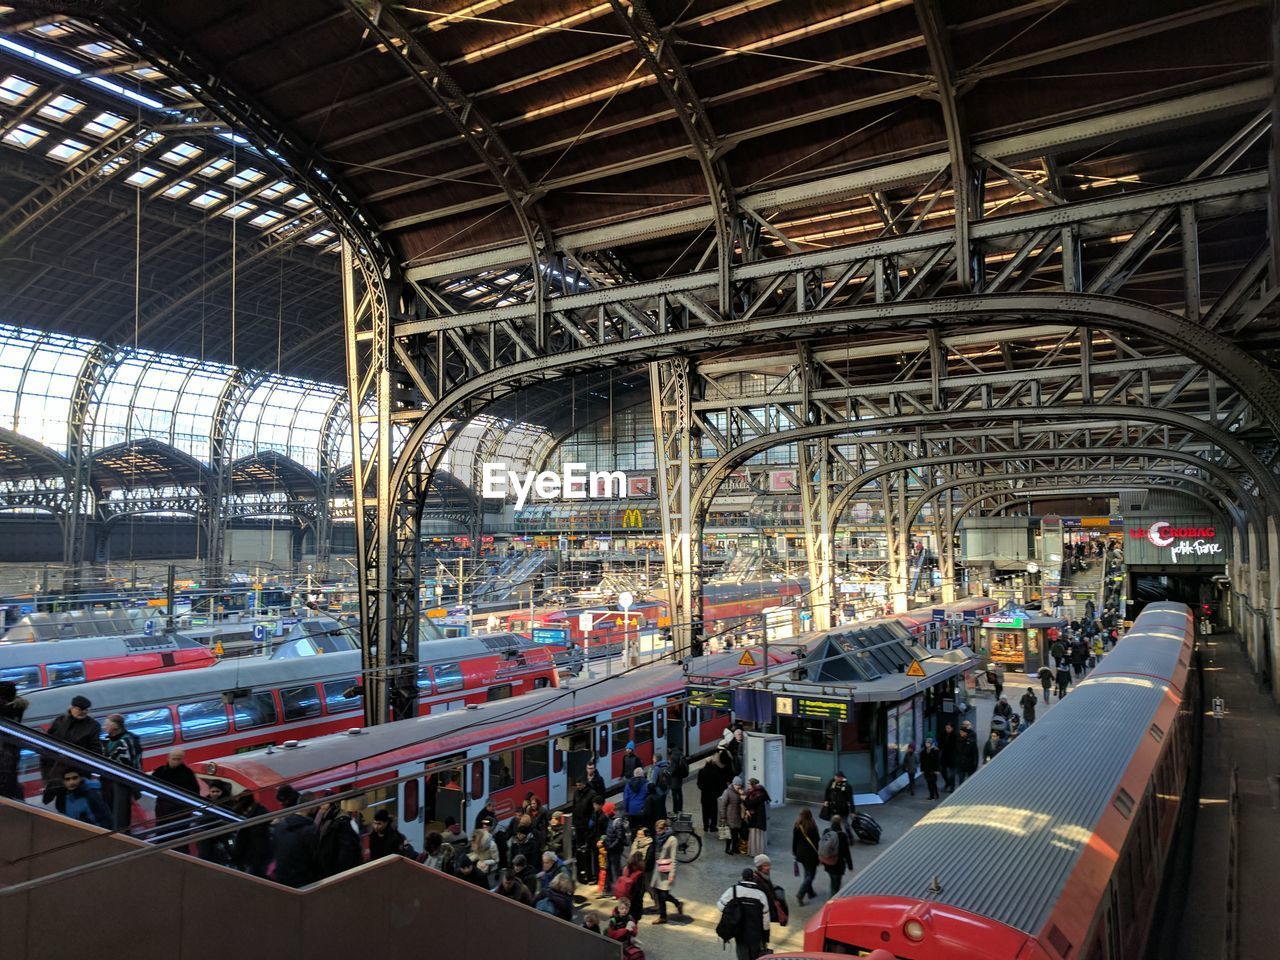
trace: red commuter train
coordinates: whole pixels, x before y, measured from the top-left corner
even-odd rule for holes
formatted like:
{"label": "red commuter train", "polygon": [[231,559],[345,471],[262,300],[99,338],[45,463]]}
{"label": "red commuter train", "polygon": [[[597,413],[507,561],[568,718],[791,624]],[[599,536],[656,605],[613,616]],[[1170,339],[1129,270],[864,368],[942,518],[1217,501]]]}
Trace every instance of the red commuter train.
{"label": "red commuter train", "polygon": [[87,637],[53,640],[0,642],[0,681],[14,682],[19,692],[113,678],[213,666],[218,660],[208,647],[182,634],[151,634]]}
{"label": "red commuter train", "polygon": [[[624,748],[631,741],[645,765],[651,762],[655,751],[678,743],[691,757],[715,746],[730,722],[728,712],[689,706],[685,701],[685,674],[679,665],[658,664],[560,690],[539,690],[522,698],[480,705],[462,712],[424,717],[312,740],[293,749],[261,750],[225,758],[195,767],[201,778],[230,781],[234,793],[251,790],[264,805],[275,806],[275,788],[287,782],[302,791],[364,787],[366,804],[392,811],[408,841],[420,850],[425,833],[451,816],[466,826],[487,800],[501,819],[518,809],[527,792],[533,792],[553,807],[565,805],[572,793],[572,780],[593,756],[610,787],[621,783]],[[752,671],[739,665],[741,650],[709,656],[699,672],[732,678]],[[770,652],[771,663],[780,664],[790,656]]]}
{"label": "red commuter train", "polygon": [[807,924],[805,949],[859,957],[881,948],[900,960],[1133,960],[1144,955],[1179,822],[1195,802],[1187,795],[1190,767],[1196,753],[1200,694],[1199,673],[1193,665],[1194,621],[1186,605],[1174,603],[1148,604],[1129,633],[1083,683],[862,871]]}
{"label": "red commuter train", "polygon": [[[361,657],[343,633],[331,639],[344,647],[325,651],[322,638],[299,639],[277,649],[272,658],[238,658],[199,670],[99,681],[29,693],[25,724],[44,727],[66,709],[73,694],[87,696],[98,719],[113,713],[124,714],[128,728],[143,740],[145,771],[161,765],[172,748],[182,747],[189,764],[291,740],[316,737],[362,725]],[[513,697],[560,683],[551,650],[518,635],[499,634],[423,642],[420,648],[418,715],[464,709],[468,705]],[[41,787],[34,779],[35,756],[24,755],[23,772],[28,794]]]}

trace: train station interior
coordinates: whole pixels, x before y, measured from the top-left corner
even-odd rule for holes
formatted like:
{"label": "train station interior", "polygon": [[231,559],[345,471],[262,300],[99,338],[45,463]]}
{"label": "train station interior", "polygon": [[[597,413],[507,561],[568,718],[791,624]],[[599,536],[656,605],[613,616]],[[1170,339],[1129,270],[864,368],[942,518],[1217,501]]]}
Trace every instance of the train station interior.
{"label": "train station interior", "polygon": [[1280,279],[1280,0],[275,0],[0,0],[0,953],[7,959],[390,955],[412,945],[474,960],[757,960],[1263,960],[1280,940],[1271,879],[1280,850]]}

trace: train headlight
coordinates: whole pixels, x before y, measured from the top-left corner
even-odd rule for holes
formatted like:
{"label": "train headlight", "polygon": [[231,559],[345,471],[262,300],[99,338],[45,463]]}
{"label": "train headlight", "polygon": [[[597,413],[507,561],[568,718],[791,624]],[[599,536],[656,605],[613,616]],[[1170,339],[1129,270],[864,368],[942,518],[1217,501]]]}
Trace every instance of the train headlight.
{"label": "train headlight", "polygon": [[206,764],[206,771],[208,775],[213,775],[217,773],[218,767],[216,762],[211,761]]}
{"label": "train headlight", "polygon": [[922,922],[914,917],[906,921],[903,926],[903,934],[910,940],[914,942],[919,942],[924,939],[926,931]]}

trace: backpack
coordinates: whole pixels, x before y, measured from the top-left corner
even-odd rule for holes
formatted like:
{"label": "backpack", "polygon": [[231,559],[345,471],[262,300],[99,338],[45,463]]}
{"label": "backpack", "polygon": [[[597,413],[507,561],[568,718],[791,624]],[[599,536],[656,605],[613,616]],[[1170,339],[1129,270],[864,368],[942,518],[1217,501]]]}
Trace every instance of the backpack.
{"label": "backpack", "polygon": [[556,907],[549,897],[543,897],[536,902],[535,907],[538,911],[554,915],[556,915]]}
{"label": "backpack", "polygon": [[688,762],[682,755],[675,765],[675,776],[682,781],[688,777],[689,771]]}
{"label": "backpack", "polygon": [[826,866],[836,865],[840,861],[839,836],[834,830],[829,828],[822,833],[818,847],[818,856],[821,863]]}
{"label": "backpack", "polygon": [[722,941],[727,942],[736,938],[744,920],[744,911],[742,902],[737,897],[737,884],[733,886],[734,896],[726,905],[716,925],[716,934]]}
{"label": "backpack", "polygon": [[669,766],[661,768],[655,784],[664,794],[669,791],[672,784],[672,779]]}

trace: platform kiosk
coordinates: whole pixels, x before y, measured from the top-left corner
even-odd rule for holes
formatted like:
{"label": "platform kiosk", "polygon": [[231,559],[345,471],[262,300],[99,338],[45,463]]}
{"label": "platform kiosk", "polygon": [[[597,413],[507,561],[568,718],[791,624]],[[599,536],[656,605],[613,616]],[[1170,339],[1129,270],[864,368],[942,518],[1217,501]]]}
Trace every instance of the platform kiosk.
{"label": "platform kiosk", "polygon": [[984,618],[978,633],[977,653],[992,663],[1002,663],[1009,672],[1035,674],[1045,664],[1052,666],[1049,648],[1066,625],[1065,619],[1027,611],[1019,607],[1010,606],[994,615]]}

